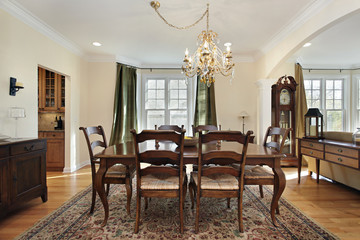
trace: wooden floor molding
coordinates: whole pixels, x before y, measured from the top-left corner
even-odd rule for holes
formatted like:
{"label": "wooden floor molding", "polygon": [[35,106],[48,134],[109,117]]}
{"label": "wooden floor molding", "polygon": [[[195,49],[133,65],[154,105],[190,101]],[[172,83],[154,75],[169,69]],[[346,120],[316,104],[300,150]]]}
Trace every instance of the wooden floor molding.
{"label": "wooden floor molding", "polygon": [[[360,233],[360,192],[353,189],[337,183],[333,183],[324,178],[320,178],[320,183],[316,184],[315,176],[311,177],[307,175],[306,169],[302,172],[307,176],[303,176],[300,185],[297,184],[297,168],[283,168],[287,178],[287,184],[283,196],[301,210],[321,225],[342,239],[359,239]],[[90,167],[87,166],[74,173],[47,172],[48,201],[43,204],[40,197],[30,201],[17,210],[11,213],[0,221],[0,239],[12,239],[26,230],[42,218],[49,214],[60,206],[74,195],[88,186],[91,182],[91,178]]]}

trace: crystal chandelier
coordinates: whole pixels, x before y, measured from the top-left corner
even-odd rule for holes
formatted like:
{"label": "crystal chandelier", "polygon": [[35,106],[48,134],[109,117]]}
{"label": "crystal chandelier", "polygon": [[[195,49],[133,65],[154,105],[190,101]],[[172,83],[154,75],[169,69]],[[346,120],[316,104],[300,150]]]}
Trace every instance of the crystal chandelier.
{"label": "crystal chandelier", "polygon": [[206,15],[207,21],[206,31],[202,31],[198,38],[197,44],[198,46],[197,50],[190,57],[188,49],[186,49],[182,69],[183,73],[189,78],[196,76],[194,75],[200,76],[200,81],[207,84],[209,88],[214,81],[215,83],[215,74],[219,73],[225,76],[234,76],[234,64],[232,61],[232,53],[230,47],[232,43],[225,43],[226,49],[223,53],[215,43],[215,42],[219,43],[218,37],[217,33],[209,29],[209,4],[207,4],[207,9],[203,15],[194,23],[188,26],[184,27],[178,27],[171,24],[167,22],[163,16],[159,13],[158,8],[160,7],[160,3],[156,1],[152,1],[150,4],[155,10],[162,20],[171,27],[178,29],[187,29],[194,26],[202,20]]}

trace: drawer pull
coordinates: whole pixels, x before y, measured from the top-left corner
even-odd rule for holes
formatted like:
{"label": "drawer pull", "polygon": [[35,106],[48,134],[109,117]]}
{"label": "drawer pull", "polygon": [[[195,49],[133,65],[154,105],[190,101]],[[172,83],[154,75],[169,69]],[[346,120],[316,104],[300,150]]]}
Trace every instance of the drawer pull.
{"label": "drawer pull", "polygon": [[344,151],[342,149],[338,149],[338,152],[342,153]]}
{"label": "drawer pull", "polygon": [[57,135],[53,134],[52,136],[55,137]]}
{"label": "drawer pull", "polygon": [[308,152],[312,155],[313,153],[313,151]]}
{"label": "drawer pull", "polygon": [[311,147],[313,147],[313,144],[311,143],[308,145]]}
{"label": "drawer pull", "polygon": [[29,149],[26,145],[24,148],[25,151],[32,151],[34,147],[34,145],[31,145]]}
{"label": "drawer pull", "polygon": [[339,162],[343,162],[342,158],[339,157],[338,160]]}

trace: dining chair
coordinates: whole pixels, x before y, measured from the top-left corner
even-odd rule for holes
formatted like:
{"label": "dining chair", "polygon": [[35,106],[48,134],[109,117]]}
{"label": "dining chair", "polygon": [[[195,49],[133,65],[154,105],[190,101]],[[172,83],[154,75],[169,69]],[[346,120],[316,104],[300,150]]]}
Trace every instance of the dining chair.
{"label": "dining chair", "polygon": [[[100,159],[96,158],[93,150],[97,147],[103,149],[107,148],[107,143],[103,127],[99,125],[99,126],[84,127],[80,127],[79,130],[82,130],[84,134],[88,148],[90,158],[92,178],[92,201],[90,211],[90,213],[93,213],[95,204],[96,194],[95,186],[96,166],[100,164]],[[127,213],[130,214],[130,203],[132,195],[132,179],[134,175],[135,171],[135,166],[128,166],[121,164],[116,164],[109,168],[105,175],[104,182],[107,186],[106,194],[108,195],[110,186],[110,184],[125,184],[127,195],[127,206],[126,204]]]}
{"label": "dining chair", "polygon": [[[140,133],[137,133],[133,128],[132,132],[135,152],[136,166],[136,187],[137,191],[136,202],[136,210],[135,233],[138,233],[139,229],[140,220],[141,198],[152,198],[156,197],[161,198],[179,198],[179,203],[180,232],[184,233],[183,214],[184,200],[187,188],[187,178],[184,169],[183,157],[184,145],[184,130],[179,133],[172,130],[144,130]],[[160,146],[142,151],[140,153],[141,145],[145,142],[154,140],[160,142]],[[141,163],[147,163],[152,165],[144,168],[139,167]],[[166,146],[170,145],[174,143],[176,147],[172,148],[166,148]],[[151,143],[146,146],[152,145]]]}
{"label": "dining chair", "polygon": [[160,125],[159,128],[156,124],[155,126],[155,130],[173,130],[177,132],[181,133],[184,128],[184,124],[183,126],[182,124],[180,128],[178,125]]}
{"label": "dining chair", "polygon": [[199,125],[195,127],[196,126],[192,125],[192,130],[193,136],[194,136],[201,131],[201,132],[205,133],[206,132],[217,130],[221,130],[221,125],[219,125],[219,129],[216,125]]}
{"label": "dining chair", "polygon": [[[193,208],[195,197],[196,199],[195,231],[197,234],[199,230],[200,202],[200,197],[227,198],[238,198],[238,217],[239,231],[244,232],[242,214],[243,191],[244,183],[244,169],[246,160],[247,148],[252,131],[248,131],[246,135],[243,134],[239,131],[216,131],[203,134],[200,130],[199,135],[198,160],[198,171],[193,171],[190,176],[190,177],[189,190]],[[221,150],[221,144],[215,144],[219,141],[235,142],[242,146],[241,152],[237,152],[228,150]],[[203,144],[207,144],[206,148],[210,148],[209,143],[214,146],[212,150],[207,150],[203,151]],[[239,164],[240,168],[236,169],[231,166],[232,162]],[[214,166],[208,164],[215,164]]]}
{"label": "dining chair", "polygon": [[[245,166],[245,185],[259,185],[259,189],[261,198],[264,197],[263,193],[263,189],[262,185],[274,185],[274,175],[272,171],[269,167],[264,167],[260,165],[254,166]],[[282,154],[285,144],[286,140],[292,130],[291,128],[286,129],[286,128],[273,127],[269,126],[267,130],[263,142],[263,146],[275,149],[277,151]],[[277,207],[277,211],[279,214],[279,210]]]}

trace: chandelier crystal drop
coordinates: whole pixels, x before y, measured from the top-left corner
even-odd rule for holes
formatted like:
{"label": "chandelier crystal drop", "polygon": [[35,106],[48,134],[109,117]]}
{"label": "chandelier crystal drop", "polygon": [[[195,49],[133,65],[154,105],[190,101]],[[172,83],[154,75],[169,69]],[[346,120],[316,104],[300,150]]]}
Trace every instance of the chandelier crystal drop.
{"label": "chandelier crystal drop", "polygon": [[209,87],[215,82],[215,74],[220,74],[224,76],[231,76],[231,82],[234,76],[234,64],[232,61],[231,43],[225,43],[226,50],[222,52],[215,42],[219,43],[218,35],[215,31],[209,30],[209,4],[207,4],[207,9],[203,15],[194,23],[185,27],[177,27],[167,22],[163,16],[157,11],[161,3],[153,1],[150,3],[162,20],[168,25],[177,29],[187,29],[194,26],[206,16],[207,18],[207,25],[205,30],[200,33],[197,40],[198,49],[190,56],[188,49],[186,49],[182,67],[182,71],[188,79],[196,75],[200,77],[200,81],[204,83]]}

